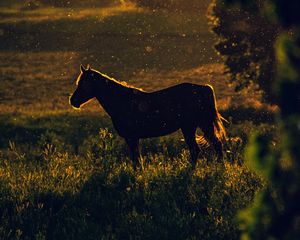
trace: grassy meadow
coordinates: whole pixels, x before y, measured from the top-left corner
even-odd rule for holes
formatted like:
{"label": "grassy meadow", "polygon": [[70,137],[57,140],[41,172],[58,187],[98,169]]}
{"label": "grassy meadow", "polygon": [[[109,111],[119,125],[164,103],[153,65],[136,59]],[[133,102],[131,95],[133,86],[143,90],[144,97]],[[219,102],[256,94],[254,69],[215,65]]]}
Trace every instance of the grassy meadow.
{"label": "grassy meadow", "polygon": [[[206,9],[200,12],[186,12],[150,11],[130,4],[105,8],[40,8],[33,10],[25,10],[15,1],[16,5],[0,4],[0,211],[0,239],[238,239],[240,231],[237,214],[240,210],[251,204],[256,192],[265,186],[266,182],[245,163],[252,160],[245,158],[244,151],[250,135],[256,132],[274,136],[276,131],[272,125],[274,109],[260,102],[260,93],[254,90],[236,93],[233,84],[228,82],[222,61],[213,50],[214,37],[209,30],[206,18]],[[113,77],[149,91],[156,90],[182,82],[209,83],[215,88],[220,111],[230,122],[226,127],[230,139],[226,144],[226,150],[223,164],[218,163],[216,157],[205,150],[201,153],[195,170],[190,170],[189,155],[180,133],[142,141],[143,162],[141,168],[134,172],[124,141],[115,133],[109,118],[95,100],[78,112],[71,108],[68,101],[70,94],[75,88],[75,81],[81,64],[88,64]]]}

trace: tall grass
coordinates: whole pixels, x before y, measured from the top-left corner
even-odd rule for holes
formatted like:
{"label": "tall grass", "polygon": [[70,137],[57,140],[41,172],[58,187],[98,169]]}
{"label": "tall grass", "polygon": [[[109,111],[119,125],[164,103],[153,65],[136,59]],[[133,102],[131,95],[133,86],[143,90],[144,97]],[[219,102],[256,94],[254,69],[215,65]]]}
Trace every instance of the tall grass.
{"label": "tall grass", "polygon": [[[107,121],[90,117],[66,115],[45,117],[27,118],[22,117],[2,116],[1,122],[7,122],[1,131],[7,135],[1,135],[0,166],[0,239],[7,239],[171,239],[238,239],[239,231],[235,216],[238,210],[250,204],[255,194],[262,186],[262,180],[243,164],[243,150],[245,142],[239,140],[227,145],[227,152],[223,164],[218,163],[214,156],[203,152],[195,171],[190,168],[189,155],[180,135],[176,135],[143,141],[143,164],[137,171],[133,170],[132,164],[126,153],[126,147],[123,142],[113,131]],[[243,132],[242,127],[229,130],[233,135]],[[249,124],[247,131],[256,127]],[[270,130],[262,126],[261,130],[266,132]],[[7,134],[15,131],[16,135]]]}

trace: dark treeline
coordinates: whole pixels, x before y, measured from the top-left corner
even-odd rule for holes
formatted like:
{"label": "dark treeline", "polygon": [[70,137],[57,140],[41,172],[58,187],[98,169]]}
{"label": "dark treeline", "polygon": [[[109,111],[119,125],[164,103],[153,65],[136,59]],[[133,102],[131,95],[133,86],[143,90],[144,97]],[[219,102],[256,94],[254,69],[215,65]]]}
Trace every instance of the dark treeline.
{"label": "dark treeline", "polygon": [[251,5],[248,5],[243,8],[235,5],[226,5],[223,0],[216,0],[211,4],[210,15],[210,20],[214,33],[218,36],[218,40],[215,46],[217,50],[222,57],[230,75],[231,79],[236,85],[236,90],[240,90],[248,87],[253,83],[257,84],[264,93],[264,100],[273,103],[276,101],[272,92],[272,83],[275,79],[275,52],[274,45],[281,28],[279,24],[273,21],[269,21],[267,15],[260,13],[264,11],[264,5],[268,2],[264,0],[254,0]]}

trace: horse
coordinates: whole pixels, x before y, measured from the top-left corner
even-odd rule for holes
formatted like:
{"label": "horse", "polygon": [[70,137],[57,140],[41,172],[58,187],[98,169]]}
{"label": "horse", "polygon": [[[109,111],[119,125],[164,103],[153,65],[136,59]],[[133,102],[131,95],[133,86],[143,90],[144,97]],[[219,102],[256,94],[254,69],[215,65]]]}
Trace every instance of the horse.
{"label": "horse", "polygon": [[151,92],[147,92],[119,81],[89,67],[85,68],[81,65],[80,72],[76,82],[77,88],[69,99],[71,106],[78,109],[91,100],[96,98],[111,118],[114,127],[117,133],[124,139],[128,146],[131,160],[135,169],[141,158],[139,148],[139,143],[140,139],[163,136],[174,132],[181,129],[185,141],[188,147],[192,166],[195,166],[200,151],[196,137],[196,131],[199,126],[204,134],[202,143],[212,145],[219,158],[223,158],[223,142],[226,138],[226,132],[223,123],[224,119],[217,110],[216,99],[212,86],[208,85],[200,85],[188,83],[183,83],[157,91]]}

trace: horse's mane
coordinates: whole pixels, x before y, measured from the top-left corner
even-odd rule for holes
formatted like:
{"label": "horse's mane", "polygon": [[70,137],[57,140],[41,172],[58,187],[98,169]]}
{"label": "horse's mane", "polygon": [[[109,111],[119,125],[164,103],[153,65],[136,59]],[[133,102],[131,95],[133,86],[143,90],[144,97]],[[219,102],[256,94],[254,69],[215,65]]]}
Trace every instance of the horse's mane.
{"label": "horse's mane", "polygon": [[124,87],[137,90],[144,92],[146,92],[141,88],[139,88],[127,83],[126,81],[122,81],[116,80],[116,79],[109,76],[96,70],[92,69],[92,71],[97,73],[101,75],[103,77],[107,79]]}

